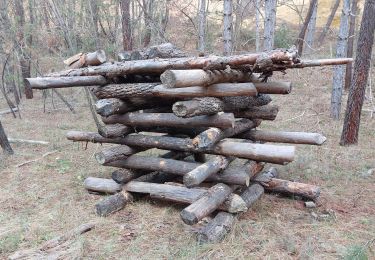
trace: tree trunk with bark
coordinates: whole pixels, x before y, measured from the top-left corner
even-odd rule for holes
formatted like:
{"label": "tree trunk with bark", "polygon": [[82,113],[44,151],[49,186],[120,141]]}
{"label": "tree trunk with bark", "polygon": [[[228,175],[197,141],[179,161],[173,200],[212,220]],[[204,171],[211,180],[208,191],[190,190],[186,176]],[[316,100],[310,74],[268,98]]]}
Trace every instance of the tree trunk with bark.
{"label": "tree trunk with bark", "polygon": [[356,53],[357,53],[354,68],[353,78],[349,93],[346,111],[340,144],[345,145],[358,144],[358,135],[360,122],[361,112],[364,100],[367,81],[369,76],[369,71],[371,63],[371,57],[374,40],[375,20],[375,0],[366,0],[360,29]]}
{"label": "tree trunk with bark", "polygon": [[131,27],[130,14],[130,0],[120,0],[121,19],[122,23],[122,34],[123,44],[123,48],[125,51],[132,50],[133,46],[132,37]]}
{"label": "tree trunk with bark", "polygon": [[14,152],[12,148],[9,143],[8,139],[6,135],[0,120],[0,145],[4,151],[6,153],[12,155],[10,154],[14,154]]}
{"label": "tree trunk with bark", "polygon": [[133,198],[131,194],[125,191],[122,191],[118,193],[107,197],[102,200],[95,205],[96,214],[99,216],[105,217],[124,208],[127,204],[133,200]]}
{"label": "tree trunk with bark", "polygon": [[[344,86],[344,82],[345,66],[336,66],[334,69],[333,83],[331,101],[331,117],[337,121],[340,117],[342,97],[342,91]],[[340,26],[337,44],[336,55],[337,58],[341,58],[346,56],[347,52],[348,31],[350,10],[350,0],[343,0],[343,6],[342,13],[340,21]]]}
{"label": "tree trunk with bark", "polygon": [[264,106],[252,107],[251,107],[245,110],[239,111],[235,111],[234,113],[235,117],[240,118],[254,119],[269,120],[275,120],[279,111],[279,107],[278,106],[270,105],[262,105]]}
{"label": "tree trunk with bark", "polygon": [[335,16],[337,10],[340,4],[340,0],[336,0],[334,3],[334,5],[332,7],[331,12],[327,20],[326,25],[325,25],[323,30],[320,35],[318,41],[319,45],[322,45],[328,31],[330,27]]}
{"label": "tree trunk with bark", "polygon": [[276,22],[276,9],[277,1],[275,0],[265,0],[265,10],[264,31],[264,50],[269,51],[273,49],[274,47],[274,37]]}
{"label": "tree trunk with bark", "polygon": [[232,43],[233,37],[233,19],[232,15],[233,11],[233,5],[232,0],[224,0],[223,15],[224,15],[223,20],[223,37],[224,49],[223,53],[225,57],[226,56],[231,55],[233,46],[233,41]]}
{"label": "tree trunk with bark", "polygon": [[308,24],[307,31],[306,39],[307,49],[305,47],[305,53],[311,53],[311,52],[313,49],[315,36],[316,26],[317,15],[318,7],[318,1],[315,1],[315,3],[313,9],[312,15]]}
{"label": "tree trunk with bark", "polygon": [[197,239],[198,243],[202,244],[203,243],[216,243],[222,241],[225,237],[231,230],[233,226],[236,219],[234,214],[232,214],[225,212],[219,212],[207,225],[200,230],[199,231],[197,235]]}
{"label": "tree trunk with bark", "polygon": [[213,115],[223,111],[224,107],[224,103],[220,99],[212,97],[205,97],[203,98],[197,98],[192,100],[184,101],[179,101],[175,103],[172,108],[173,113],[178,117],[187,118],[204,115]]}
{"label": "tree trunk with bark", "polygon": [[198,22],[198,51],[200,56],[204,56],[205,51],[205,47],[206,29],[206,0],[199,0]]}

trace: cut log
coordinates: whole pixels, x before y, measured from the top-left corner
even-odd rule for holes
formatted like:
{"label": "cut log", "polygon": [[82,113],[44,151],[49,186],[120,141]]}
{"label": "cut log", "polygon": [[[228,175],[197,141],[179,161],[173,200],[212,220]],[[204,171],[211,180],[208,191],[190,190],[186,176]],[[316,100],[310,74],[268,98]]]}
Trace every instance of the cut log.
{"label": "cut log", "polygon": [[213,115],[217,113],[222,112],[224,108],[224,104],[220,99],[212,97],[207,97],[203,98],[198,98],[188,101],[179,101],[174,104],[172,108],[173,113],[177,116],[180,117],[186,118],[203,115]]}
{"label": "cut log", "polygon": [[250,107],[245,110],[240,111],[236,111],[235,110],[234,115],[239,118],[255,119],[270,120],[275,120],[279,110],[279,106],[269,105],[264,105],[262,106],[258,106]]}
{"label": "cut log", "polygon": [[195,148],[199,150],[203,150],[212,148],[216,144],[223,139],[238,135],[238,134],[256,127],[261,122],[259,121],[257,122],[247,119],[236,120],[234,127],[223,130],[216,128],[210,128],[202,132],[193,139],[192,142]]}
{"label": "cut log", "polygon": [[[183,186],[179,186],[167,184],[162,184],[150,183],[135,181],[131,181],[124,186],[124,190],[130,192],[141,193],[145,193],[150,194],[151,198],[170,201],[180,203],[187,204],[191,204],[207,194],[208,189],[200,188],[188,188]],[[219,209],[225,211],[234,213],[243,212],[247,210],[246,204],[241,197],[235,194],[229,194],[222,204],[219,204]]]}
{"label": "cut log", "polygon": [[106,117],[115,114],[120,114],[132,111],[138,110],[139,108],[140,107],[136,106],[133,105],[128,102],[115,98],[110,98],[108,99],[101,99],[97,101],[95,105],[96,109],[96,112],[101,115]]}
{"label": "cut log", "polygon": [[318,133],[294,132],[283,132],[273,131],[255,130],[251,130],[240,134],[241,138],[249,139],[253,141],[269,142],[288,143],[299,144],[322,145],[326,141],[326,137]]}
{"label": "cut log", "polygon": [[251,73],[238,70],[211,70],[194,69],[190,70],[168,70],[163,73],[160,77],[161,81],[165,87],[170,88],[177,88],[195,86],[203,86],[203,87],[217,83],[230,82],[251,82],[253,77]]}
{"label": "cut log", "polygon": [[128,83],[126,84],[113,84],[92,88],[93,93],[99,98],[117,98],[140,97],[150,97],[173,98],[182,98],[205,97],[214,97],[237,96],[257,96],[257,91],[252,83],[226,83],[214,84],[207,87],[196,86],[174,89],[169,89],[159,83],[134,83],[132,84]]}
{"label": "cut log", "polygon": [[85,179],[84,184],[85,189],[89,191],[99,192],[104,193],[113,194],[119,192],[121,189],[121,185],[117,183],[111,179],[99,178],[93,177],[89,177]]}
{"label": "cut log", "polygon": [[255,183],[253,184],[252,184],[248,187],[242,192],[241,197],[245,202],[248,208],[250,208],[264,193],[264,187],[259,184]]}
{"label": "cut log", "polygon": [[26,78],[25,82],[30,88],[37,89],[61,88],[73,87],[94,86],[107,84],[106,78],[102,76],[83,76],[81,77],[48,77]]}
{"label": "cut log", "polygon": [[134,132],[134,129],[131,127],[126,126],[121,124],[108,124],[98,130],[100,130],[99,134],[107,138],[114,138],[123,137],[129,134],[130,133]]}
{"label": "cut log", "polygon": [[79,53],[65,60],[64,61],[64,65],[65,64],[70,67],[68,68],[75,69],[90,66],[95,66],[100,65],[106,62],[107,60],[105,52],[103,50],[99,50],[94,52],[88,53]]}
{"label": "cut log", "polygon": [[119,53],[118,56],[119,61],[138,60],[152,59],[159,58],[172,58],[187,57],[187,54],[178,49],[178,48],[171,43],[163,43],[163,44],[152,46],[148,48],[139,50],[131,51],[124,51]]}
{"label": "cut log", "polygon": [[101,75],[111,77],[130,74],[162,73],[168,69],[175,69],[179,70],[186,69],[216,69],[221,70],[225,69],[228,65],[233,68],[244,65],[251,65],[256,63],[258,57],[263,56],[267,56],[271,61],[276,63],[297,61],[297,53],[294,49],[290,51],[278,49],[280,50],[274,50],[267,53],[248,54],[223,57],[212,56],[208,57],[199,57],[177,58],[165,59],[149,60],[127,61],[121,62],[107,63],[94,68],[88,68],[72,69],[64,71],[51,73],[48,76],[62,77],[67,76],[80,76]]}
{"label": "cut log", "polygon": [[0,145],[4,151],[6,153],[10,155],[14,154],[14,152],[8,140],[7,135],[6,135],[0,120]]}
{"label": "cut log", "polygon": [[[208,149],[205,153],[236,157],[258,161],[280,164],[286,164],[294,160],[295,146],[286,146],[262,144],[245,143],[233,142],[225,140],[222,140],[211,149]],[[192,140],[188,138],[180,138],[164,136],[157,136],[136,134],[132,134],[122,138],[105,138],[95,133],[90,132],[70,131],[67,135],[68,140],[77,141],[104,143],[115,143],[144,148],[156,148],[168,150],[182,151],[195,153],[200,151],[193,146]]]}
{"label": "cut log", "polygon": [[255,86],[258,93],[263,94],[288,94],[291,92],[292,88],[292,84],[289,82],[266,82],[262,83],[254,83]]}
{"label": "cut log", "polygon": [[193,170],[187,173],[183,176],[183,182],[186,187],[193,187],[198,185],[204,181],[210,176],[213,174],[217,173],[221,170],[225,169],[228,166],[229,162],[225,157],[221,156],[215,156],[215,157],[211,159],[199,166]]}
{"label": "cut log", "polygon": [[154,126],[179,127],[191,128],[194,127],[208,127],[212,126],[214,127],[223,128],[232,127],[234,124],[234,118],[233,114],[229,113],[224,113],[211,116],[198,116],[191,118],[182,118],[178,117],[171,113],[128,113],[121,115],[113,115],[103,119],[104,123],[111,124],[120,123],[129,126],[143,126],[147,127]]}
{"label": "cut log", "polygon": [[143,150],[134,148],[125,145],[122,145],[118,146],[105,149],[100,152],[96,153],[95,156],[96,159],[99,164],[104,165],[114,161],[125,159],[130,155],[131,155],[139,152]]}
{"label": "cut log", "polygon": [[233,97],[223,97],[222,99],[225,105],[224,110],[225,111],[237,111],[251,108],[255,106],[263,106],[269,104],[272,100],[272,98],[267,94],[259,94],[258,96],[254,97],[239,96]]}
{"label": "cut log", "polygon": [[315,200],[319,197],[320,193],[320,188],[314,185],[291,181],[279,179],[274,177],[275,176],[274,172],[276,171],[274,167],[269,170],[255,176],[252,181],[257,182],[263,186],[267,192],[275,192],[283,194],[290,196],[298,196],[308,200]]}
{"label": "cut log", "polygon": [[222,241],[226,235],[230,232],[234,224],[235,220],[236,219],[234,215],[226,212],[219,212],[206,226],[199,231],[197,237],[197,241],[200,243],[216,243]]}
{"label": "cut log", "polygon": [[199,199],[181,211],[180,215],[185,224],[192,225],[198,223],[202,219],[216,210],[225,200],[232,192],[232,188],[222,183],[218,183],[212,187]]}
{"label": "cut log", "polygon": [[127,203],[132,202],[133,198],[131,194],[125,191],[123,191],[116,194],[108,196],[99,202],[95,205],[96,213],[96,214],[100,216],[105,217],[124,208],[125,207]]}
{"label": "cut log", "polygon": [[[154,171],[161,171],[166,173],[170,173],[176,175],[182,176],[198,167],[202,163],[197,163],[181,161],[170,159],[134,155],[128,157],[128,159],[109,163],[108,166],[131,169]],[[227,184],[245,185],[249,186],[250,180],[250,168],[243,166],[229,166],[219,174],[214,174],[208,177],[206,181],[229,183]]]}

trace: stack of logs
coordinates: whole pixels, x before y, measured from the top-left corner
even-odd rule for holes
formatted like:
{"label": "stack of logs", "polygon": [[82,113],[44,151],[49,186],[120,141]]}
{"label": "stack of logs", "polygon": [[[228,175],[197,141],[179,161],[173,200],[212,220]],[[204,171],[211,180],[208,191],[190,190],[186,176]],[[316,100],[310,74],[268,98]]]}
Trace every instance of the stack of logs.
{"label": "stack of logs", "polygon": [[[282,95],[291,93],[292,85],[288,82],[267,81],[274,71],[283,71],[290,68],[301,68],[309,66],[338,65],[349,63],[350,59],[300,61],[295,50],[276,50],[265,53],[240,55],[224,57],[184,57],[183,53],[168,46],[161,59],[153,57],[147,60],[130,60],[141,54],[126,53],[121,55],[121,62],[108,62],[98,66],[76,67],[65,71],[53,73],[42,78],[27,79],[30,86],[36,89],[81,86],[88,86],[97,99],[96,110],[105,125],[98,133],[92,132],[71,131],[67,133],[67,139],[74,141],[117,144],[96,154],[95,158],[99,164],[119,168],[112,173],[112,179],[88,177],[83,184],[88,191],[111,194],[96,205],[96,214],[106,216],[121,209],[140,194],[148,194],[151,198],[189,205],[179,213],[184,223],[192,226],[215,212],[213,219],[197,233],[199,241],[219,242],[230,229],[237,213],[246,212],[265,192],[280,193],[307,200],[316,200],[321,192],[318,186],[280,179],[274,166],[264,170],[266,163],[286,165],[295,159],[295,147],[291,145],[275,145],[271,143],[322,145],[326,138],[318,133],[268,131],[257,129],[263,120],[275,120],[279,109],[271,104],[271,94]],[[152,156],[154,148],[167,151],[159,152],[160,156]],[[80,55],[80,64],[91,65],[84,61]],[[145,49],[140,56],[147,57]]]}

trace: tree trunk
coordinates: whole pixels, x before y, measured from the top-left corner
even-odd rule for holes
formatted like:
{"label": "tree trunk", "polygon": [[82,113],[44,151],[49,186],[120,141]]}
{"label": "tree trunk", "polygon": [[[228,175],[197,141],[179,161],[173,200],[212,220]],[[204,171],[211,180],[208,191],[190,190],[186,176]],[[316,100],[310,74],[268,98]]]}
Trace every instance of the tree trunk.
{"label": "tree trunk", "polygon": [[305,47],[305,53],[311,53],[312,49],[313,51],[314,42],[316,27],[316,23],[318,7],[318,1],[315,1],[314,7],[313,8],[313,12],[310,20],[308,24],[307,31],[306,39],[307,49]]}
{"label": "tree trunk", "polygon": [[199,199],[181,211],[180,215],[185,224],[192,225],[198,223],[202,219],[208,215],[216,210],[225,200],[232,192],[232,188],[222,183],[219,183],[209,189],[206,194],[205,194]]}
{"label": "tree trunk", "polygon": [[[352,56],[353,58],[353,52],[355,36],[356,22],[356,17],[358,14],[358,0],[352,0],[351,4],[351,8],[349,26],[349,30],[347,50],[347,57],[351,58]],[[348,91],[350,87],[352,78],[352,71],[353,67],[351,62],[346,65],[345,84],[345,90]]]}
{"label": "tree trunk", "polygon": [[242,192],[241,197],[245,202],[247,207],[250,208],[256,201],[260,199],[260,198],[264,193],[264,188],[260,184],[254,183],[253,183]]}
{"label": "tree trunk", "polygon": [[274,47],[274,37],[276,22],[276,9],[277,1],[275,0],[265,0],[265,11],[264,32],[264,50],[269,51],[273,49]]}
{"label": "tree trunk", "polygon": [[119,192],[121,189],[121,185],[115,182],[114,180],[110,179],[91,177],[89,177],[85,179],[84,184],[85,189],[96,192],[112,194]]}
{"label": "tree trunk", "polygon": [[10,154],[14,154],[14,152],[12,148],[9,143],[8,139],[6,135],[0,120],[0,145],[4,151],[6,153],[12,155]]}
{"label": "tree trunk", "polygon": [[[344,83],[344,79],[345,67],[343,66],[336,66],[334,69],[333,83],[331,101],[331,117],[337,121],[340,117],[342,97],[342,91]],[[340,26],[337,44],[336,55],[337,58],[345,57],[347,53],[348,30],[350,10],[350,0],[344,0],[343,2],[344,4],[340,21]]]}
{"label": "tree trunk", "polygon": [[223,15],[224,15],[223,20],[223,32],[224,52],[223,51],[224,56],[226,56],[231,55],[232,51],[233,27],[233,19],[232,15],[233,9],[232,0],[224,0]]}
{"label": "tree trunk", "polygon": [[262,105],[264,106],[255,107],[251,107],[246,110],[238,111],[234,112],[235,117],[240,118],[254,119],[271,120],[275,120],[277,116],[279,110],[279,106],[267,105]]}
{"label": "tree trunk", "polygon": [[239,135],[239,137],[252,140],[252,141],[269,142],[287,143],[298,144],[322,145],[326,141],[326,137],[318,133],[294,132],[284,132],[270,131],[254,130],[250,130]]}
{"label": "tree trunk", "polygon": [[198,21],[199,27],[198,25],[199,30],[198,35],[198,51],[200,56],[204,56],[205,51],[205,47],[206,29],[206,0],[199,0],[199,4]]}
{"label": "tree trunk", "polygon": [[111,124],[120,123],[129,126],[133,126],[146,127],[155,126],[178,127],[190,128],[195,127],[214,127],[223,128],[232,127],[234,124],[234,116],[230,113],[226,113],[209,116],[198,116],[190,118],[182,118],[178,117],[171,113],[133,113],[131,112],[126,114],[120,115],[113,115],[106,118],[103,118],[103,122]]}
{"label": "tree trunk", "polygon": [[348,100],[342,134],[340,144],[343,145],[357,144],[361,113],[362,108],[365,95],[365,91],[370,69],[371,57],[374,40],[375,20],[375,0],[366,0],[364,8],[357,46],[356,56],[354,68],[353,78],[349,92]]}
{"label": "tree trunk", "polygon": [[[223,140],[210,149],[205,151],[207,153],[228,156],[235,156],[241,158],[278,164],[286,164],[294,160],[295,150],[295,146],[280,146],[265,144],[259,144],[234,142]],[[122,144],[144,148],[154,148],[190,152],[201,152],[194,147],[191,139],[187,138],[180,138],[165,136],[156,136],[136,134],[129,135],[123,138],[119,138],[113,139],[105,138],[95,133],[88,132],[70,131],[67,135],[68,140],[89,142],[106,143],[113,143]]]}
{"label": "tree trunk", "polygon": [[237,135],[241,133],[257,126],[257,123],[247,119],[242,119],[237,121],[236,120],[234,127],[223,130],[216,128],[210,128],[196,136],[192,141],[193,144],[196,149],[203,151],[207,149],[210,149],[220,141],[226,138],[229,138]]}
{"label": "tree trunk", "polygon": [[340,0],[336,0],[333,6],[332,7],[331,12],[328,18],[325,26],[322,32],[319,37],[318,41],[319,45],[322,45],[328,31],[330,27],[335,16],[337,10],[340,4]]}
{"label": "tree trunk", "polygon": [[123,191],[116,194],[107,197],[95,205],[96,213],[99,216],[105,217],[124,208],[127,204],[133,200],[133,198],[131,194],[125,191]]}
{"label": "tree trunk", "polygon": [[197,239],[198,243],[202,244],[203,243],[216,243],[222,241],[225,237],[231,230],[234,224],[235,220],[236,219],[234,215],[226,212],[219,212],[207,225],[198,232]]}
{"label": "tree trunk", "polygon": [[303,46],[304,41],[306,32],[307,29],[312,16],[314,11],[314,9],[317,3],[317,0],[310,0],[310,5],[303,24],[297,39],[296,40],[294,44],[297,46],[299,55],[302,56]]}
{"label": "tree trunk", "polygon": [[223,111],[224,107],[224,103],[220,99],[212,97],[205,97],[203,98],[197,98],[192,100],[186,101],[179,101],[175,103],[172,108],[173,112],[176,116],[184,118],[188,118],[196,116],[207,115],[213,115]]}
{"label": "tree trunk", "polygon": [[132,37],[131,27],[130,14],[130,0],[120,0],[120,5],[122,24],[123,47],[124,51],[132,50],[133,46]]}
{"label": "tree trunk", "polygon": [[259,52],[260,50],[260,0],[255,0],[254,4],[255,6],[255,17],[256,29],[255,42],[256,48],[256,52]]}
{"label": "tree trunk", "polygon": [[193,187],[198,185],[203,182],[211,175],[217,173],[221,170],[225,169],[229,163],[228,159],[222,156],[215,156],[215,157],[211,159],[184,175],[183,180],[184,185],[187,187]]}
{"label": "tree trunk", "polygon": [[90,12],[91,16],[91,27],[94,33],[95,44],[97,49],[101,49],[103,47],[101,47],[99,31],[98,24],[98,20],[100,19],[99,14],[99,9],[97,0],[90,0],[89,3]]}

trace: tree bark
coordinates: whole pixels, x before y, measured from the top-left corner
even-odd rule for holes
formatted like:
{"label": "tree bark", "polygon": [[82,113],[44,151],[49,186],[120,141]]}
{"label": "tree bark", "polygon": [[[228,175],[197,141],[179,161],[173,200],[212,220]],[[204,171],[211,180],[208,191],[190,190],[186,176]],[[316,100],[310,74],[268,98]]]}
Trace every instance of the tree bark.
{"label": "tree bark", "polygon": [[326,137],[318,133],[294,132],[280,132],[274,131],[254,130],[250,130],[239,135],[238,137],[253,140],[251,141],[269,142],[286,143],[299,144],[322,145],[326,141]]}
{"label": "tree bark", "polygon": [[224,107],[224,111],[238,111],[248,109],[253,107],[264,106],[268,104],[272,101],[272,98],[267,94],[259,94],[258,96],[252,97],[241,96],[233,97],[223,97],[222,99],[225,105]]}
{"label": "tree bark", "polygon": [[154,59],[159,58],[163,59],[168,58],[176,58],[187,57],[186,53],[180,50],[174,45],[171,43],[164,43],[159,45],[155,45],[150,47],[138,50],[120,52],[118,55],[118,60],[121,61],[137,60]]}
{"label": "tree bark", "polygon": [[203,98],[197,98],[192,100],[186,101],[179,101],[175,103],[172,108],[174,115],[184,118],[188,118],[196,116],[207,115],[213,115],[223,111],[224,107],[224,103],[220,99],[212,97],[207,97]]}
{"label": "tree bark", "polygon": [[130,133],[134,132],[134,129],[131,127],[126,126],[121,124],[106,124],[102,129],[99,134],[107,138],[114,138],[123,137],[129,134]]}
{"label": "tree bark", "polygon": [[254,183],[248,187],[241,193],[241,197],[245,202],[247,207],[250,208],[254,203],[260,199],[260,198],[264,193],[264,188],[260,184]]}
{"label": "tree bark", "polygon": [[123,49],[127,51],[128,50],[132,50],[133,46],[132,39],[131,25],[130,16],[130,0],[120,0],[120,4],[122,27],[123,45]]}
{"label": "tree bark", "polygon": [[274,47],[274,37],[276,21],[276,9],[277,1],[275,0],[265,0],[265,11],[264,32],[264,50],[271,51]]}
{"label": "tree bark", "polygon": [[82,76],[80,77],[48,77],[26,78],[24,83],[29,87],[33,89],[43,89],[56,88],[79,87],[86,86],[103,85],[107,83],[107,80],[102,76]]}
{"label": "tree bark", "polygon": [[14,154],[14,152],[12,148],[9,143],[8,139],[6,135],[0,120],[0,145],[4,151],[6,153],[12,155],[10,154]]}
{"label": "tree bark", "polygon": [[[331,101],[331,117],[335,120],[339,120],[340,116],[341,109],[342,95],[342,91],[344,83],[344,79],[345,67],[343,66],[336,66],[334,69],[333,83]],[[344,4],[340,21],[340,26],[337,44],[336,55],[337,58],[345,57],[347,53],[348,30],[350,9],[350,0],[344,0],[343,2]]]}
{"label": "tree bark", "polygon": [[365,91],[368,78],[371,61],[371,55],[374,41],[375,19],[375,0],[366,0],[359,34],[354,69],[353,78],[349,93],[343,129],[341,137],[340,145],[344,145],[357,144],[361,113],[365,95]]}
{"label": "tree bark", "polygon": [[215,156],[215,157],[211,159],[199,166],[193,170],[185,174],[183,178],[183,182],[186,187],[193,187],[198,185],[203,182],[211,175],[217,173],[221,170],[225,169],[228,165],[230,161],[226,158],[222,156]]}
{"label": "tree bark", "polygon": [[232,0],[224,0],[223,15],[223,35],[224,49],[223,53],[225,57],[226,56],[230,55],[232,51],[233,27],[233,19],[232,15],[233,9]]}
{"label": "tree bark", "polygon": [[156,126],[179,127],[189,128],[196,127],[214,127],[223,128],[232,127],[234,124],[234,118],[233,114],[229,113],[225,113],[216,115],[208,116],[198,116],[191,118],[182,118],[178,117],[171,113],[129,113],[121,115],[113,115],[103,119],[104,122],[111,124],[120,123],[129,126],[134,126],[145,127]]}
{"label": "tree bark", "polygon": [[198,223],[202,219],[208,215],[213,212],[218,208],[232,192],[232,188],[222,183],[218,183],[209,189],[206,194],[186,208],[181,211],[180,215],[185,224],[192,225]]}
{"label": "tree bark", "polygon": [[105,217],[124,208],[127,204],[133,200],[133,198],[131,194],[125,191],[123,191],[116,194],[107,197],[102,200],[95,205],[96,213],[99,216]]}
{"label": "tree bark", "polygon": [[296,40],[294,44],[297,46],[299,55],[302,56],[303,47],[306,31],[308,27],[310,21],[314,11],[314,9],[317,3],[317,0],[310,0],[310,5],[303,24],[297,39]]}
{"label": "tree bark", "polygon": [[240,118],[254,119],[271,120],[275,120],[277,116],[279,110],[279,106],[269,105],[262,105],[264,106],[255,107],[251,107],[245,110],[239,111],[234,112],[235,117]]}
{"label": "tree bark", "polygon": [[237,135],[252,128],[255,128],[259,123],[246,119],[242,119],[237,121],[236,120],[234,127],[223,130],[216,128],[210,128],[196,136],[192,141],[193,144],[196,149],[203,151],[207,149],[210,149],[220,141],[226,138],[232,137]]}
{"label": "tree bark", "polygon": [[110,179],[91,177],[89,177],[85,179],[84,184],[85,189],[96,192],[112,194],[119,192],[121,189],[121,185],[115,182],[114,180]]}
{"label": "tree bark", "polygon": [[328,31],[330,27],[335,16],[337,10],[340,4],[340,0],[336,0],[333,6],[332,7],[331,12],[328,18],[325,26],[322,32],[319,37],[318,41],[319,45],[322,45]]}
{"label": "tree bark", "polygon": [[[349,26],[349,31],[347,47],[347,57],[352,58],[353,56],[354,43],[355,37],[356,21],[356,17],[358,14],[358,0],[352,0],[351,5],[350,17]],[[345,90],[348,91],[350,87],[352,78],[352,69],[353,71],[352,63],[348,63],[346,66],[345,77]]]}
{"label": "tree bark", "polygon": [[114,161],[125,159],[130,155],[137,153],[143,150],[140,149],[132,148],[128,146],[124,145],[119,145],[121,146],[117,146],[105,149],[100,152],[96,153],[95,156],[96,159],[99,164],[104,165]]}
{"label": "tree bark", "polygon": [[[163,184],[149,183],[137,181],[131,181],[124,186],[124,189],[129,192],[142,193],[146,193],[150,194],[151,198],[170,201],[180,203],[187,204],[191,204],[198,200],[207,194],[208,190],[203,188],[189,188],[182,186]],[[231,194],[218,206],[221,210],[233,213],[243,212],[247,210],[246,204],[243,199],[239,196],[235,194]]]}
{"label": "tree bark", "polygon": [[203,243],[216,243],[222,241],[225,237],[231,230],[234,224],[235,220],[236,219],[234,215],[226,212],[219,212],[207,225],[198,232],[197,239],[198,243],[202,244]]}
{"label": "tree bark", "polygon": [[318,1],[316,1],[313,8],[313,12],[307,28],[306,43],[308,48],[306,50],[306,47],[304,53],[311,53],[312,49],[313,50],[315,35],[316,27],[316,23],[318,7]]}
{"label": "tree bark", "polygon": [[199,4],[198,21],[198,30],[199,28],[198,37],[198,51],[200,56],[204,56],[205,51],[205,47],[206,29],[206,0],[199,0]]}
{"label": "tree bark", "polygon": [[[211,149],[205,151],[205,153],[229,156],[235,156],[241,158],[278,164],[286,164],[294,160],[295,150],[295,146],[280,146],[264,144],[243,143],[224,140],[222,140]],[[144,148],[156,148],[168,150],[191,152],[195,153],[200,151],[195,148],[190,138],[180,138],[164,136],[156,136],[136,134],[132,134],[122,138],[111,139],[103,137],[96,133],[73,131],[69,131],[67,135],[68,140],[89,142],[106,143],[115,143]]]}
{"label": "tree bark", "polygon": [[255,10],[255,20],[256,33],[255,38],[256,52],[259,52],[260,50],[260,14],[260,0],[255,0],[254,4]]}
{"label": "tree bark", "polygon": [[256,89],[259,94],[288,94],[291,92],[292,88],[292,84],[289,82],[266,82],[264,83],[253,83]]}
{"label": "tree bark", "polygon": [[148,172],[144,171],[142,171],[130,169],[123,168],[125,169],[118,169],[113,172],[112,172],[111,176],[114,181],[120,184],[124,184],[132,180],[142,176],[146,174]]}

